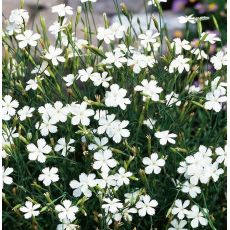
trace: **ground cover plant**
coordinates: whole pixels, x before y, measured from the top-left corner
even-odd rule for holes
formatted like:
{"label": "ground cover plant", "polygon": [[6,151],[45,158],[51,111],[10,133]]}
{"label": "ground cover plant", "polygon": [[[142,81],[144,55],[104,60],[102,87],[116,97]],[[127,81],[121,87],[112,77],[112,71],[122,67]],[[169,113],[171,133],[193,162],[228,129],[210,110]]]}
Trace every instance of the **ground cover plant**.
{"label": "ground cover plant", "polygon": [[[146,17],[146,29],[134,28],[132,15],[124,3],[120,5],[114,0],[114,5],[118,18],[118,22],[110,22],[104,13],[104,27],[98,27],[94,24],[93,11],[96,0],[82,0],[76,12],[69,6],[62,4],[54,6],[49,10],[58,17],[51,27],[46,28],[46,19],[41,17],[40,24],[28,29],[29,13],[22,8],[13,10],[7,20],[3,36],[3,95],[2,99],[3,139],[3,167],[2,171],[3,185],[3,229],[81,229],[85,230],[98,229],[135,229],[139,230],[158,229],[180,230],[193,229],[226,229],[226,168],[227,164],[226,129],[226,48],[215,17],[182,15],[175,20],[185,26],[182,37],[173,37],[169,35],[161,5],[164,1],[157,0],[144,2],[155,12],[151,18]],[[204,30],[203,24],[208,22],[215,31]],[[123,24],[121,16],[126,16],[129,26]],[[79,37],[79,26],[85,38]]]}

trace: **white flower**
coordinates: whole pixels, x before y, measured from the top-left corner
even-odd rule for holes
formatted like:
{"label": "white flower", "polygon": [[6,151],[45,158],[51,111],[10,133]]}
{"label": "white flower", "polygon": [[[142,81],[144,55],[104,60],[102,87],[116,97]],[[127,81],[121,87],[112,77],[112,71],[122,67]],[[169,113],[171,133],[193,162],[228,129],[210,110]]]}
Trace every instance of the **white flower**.
{"label": "white flower", "polygon": [[216,148],[215,151],[215,152],[217,155],[218,156],[216,160],[219,164],[220,163],[224,162],[224,165],[227,166],[227,145],[225,145],[224,149],[220,147]]}
{"label": "white flower", "polygon": [[75,224],[72,224],[71,221],[70,221],[67,219],[63,219],[61,224],[58,224],[57,226],[57,230],[76,230],[79,226]]}
{"label": "white flower", "polygon": [[140,83],[143,85],[137,85],[134,89],[135,91],[139,91],[143,92],[144,98],[143,96],[144,100],[143,98],[144,102],[146,100],[146,96],[151,98],[151,100],[155,101],[159,101],[159,94],[164,90],[161,87],[157,86],[157,81],[153,80],[147,81],[149,80],[145,79]]}
{"label": "white flower", "polygon": [[192,49],[191,48],[191,46],[188,41],[184,39],[185,40],[181,40],[180,38],[175,38],[171,44],[172,49],[173,48],[175,47],[175,54],[181,54],[183,49],[188,50]]}
{"label": "white flower", "polygon": [[120,143],[122,139],[122,137],[126,138],[130,136],[130,131],[127,129],[125,129],[129,123],[130,122],[126,120],[122,121],[116,120],[113,122],[112,121],[111,127],[110,127],[108,132],[107,133],[110,138],[113,138],[113,141],[117,143]]}
{"label": "white flower", "polygon": [[[2,166],[2,183],[9,185],[13,183],[13,181],[12,177],[8,176],[14,171],[13,168],[9,167],[6,168],[6,170],[4,166]],[[3,185],[2,186],[3,188]]]}
{"label": "white flower", "polygon": [[6,95],[6,97],[5,95],[2,101],[2,119],[5,120],[10,120],[12,116],[14,116],[16,112],[16,108],[18,108],[19,104],[17,100],[13,100],[13,99],[10,95]]}
{"label": "white flower", "polygon": [[63,106],[62,102],[58,101],[57,100],[54,104],[54,106],[48,111],[49,115],[56,123],[60,121],[61,122],[66,122],[68,113],[69,113],[69,110],[67,106]]}
{"label": "white flower", "polygon": [[89,144],[88,149],[91,150],[103,149],[104,150],[108,149],[108,146],[106,145],[108,142],[109,141],[107,137],[104,137],[100,139],[101,138],[95,137],[94,138],[94,143]]}
{"label": "white flower", "polygon": [[72,7],[68,6],[67,6],[64,4],[60,4],[55,6],[54,6],[50,9],[52,9],[52,13],[57,13],[60,17],[64,17],[66,15],[73,15],[73,11]]}
{"label": "white flower", "polygon": [[114,22],[116,23],[113,23],[110,27],[111,31],[115,34],[113,35],[118,39],[119,39],[123,38],[126,31],[127,30],[125,26],[120,24],[121,23]]}
{"label": "white flower", "polygon": [[149,129],[153,129],[154,125],[156,124],[156,120],[151,119],[153,118],[148,118],[148,119],[143,121],[143,124],[147,126]]}
{"label": "white flower", "polygon": [[50,31],[50,33],[56,36],[59,32],[61,32],[62,29],[61,24],[60,22],[56,21],[49,27],[48,31]]}
{"label": "white flower", "polygon": [[176,57],[170,64],[169,69],[169,73],[174,73],[177,69],[179,73],[182,73],[185,69],[188,72],[190,68],[190,65],[186,62],[189,62],[190,59],[188,58],[184,58],[184,56],[182,55],[180,55]]}
{"label": "white flower", "polygon": [[54,149],[56,152],[63,151],[61,152],[62,156],[68,156],[66,155],[70,152],[74,152],[75,151],[75,147],[71,146],[71,144],[75,143],[75,140],[74,139],[70,139],[69,142],[66,142],[65,138],[61,138],[58,140],[58,144],[57,144]]}
{"label": "white flower", "polygon": [[136,208],[138,209],[138,213],[140,217],[142,217],[146,216],[146,213],[151,216],[155,214],[155,208],[158,204],[159,203],[155,200],[151,200],[151,197],[148,195],[143,195],[139,198],[141,199],[136,203]]}
{"label": "white flower", "polygon": [[23,34],[18,34],[16,37],[17,40],[19,40],[19,48],[24,48],[29,45],[34,47],[37,46],[37,40],[39,40],[41,36],[37,33],[33,34],[33,31],[29,30],[27,30],[22,33]]}
{"label": "white flower", "polygon": [[187,164],[187,168],[185,172],[186,178],[187,176],[190,180],[190,183],[197,185],[200,179],[201,183],[208,183],[209,180],[211,175],[210,169],[212,160],[210,157],[206,156],[204,157],[203,153],[199,152],[197,152],[193,155],[187,156],[185,159]]}
{"label": "white flower", "polygon": [[191,53],[197,56],[197,60],[199,60],[203,58],[204,59],[208,59],[208,56],[205,52],[205,51],[198,48],[195,48],[191,50]]}
{"label": "white flower", "polygon": [[204,41],[207,42],[209,42],[211,44],[215,44],[217,40],[218,41],[222,41],[221,40],[218,36],[217,38],[217,35],[213,33],[203,32],[201,35],[200,41],[201,40],[205,37]]}
{"label": "white flower", "polygon": [[[200,224],[204,226],[208,225],[208,221],[207,220],[204,216],[202,212],[199,211],[199,207],[197,205],[193,205],[187,216],[190,219],[192,219],[191,224],[192,228],[197,228],[199,225]],[[207,212],[207,210],[203,209],[204,212]]]}
{"label": "white flower", "polygon": [[93,67],[89,67],[85,70],[86,69],[82,69],[78,71],[78,75],[77,79],[79,79],[83,82],[85,82],[90,78],[91,78],[93,71]]}
{"label": "white flower", "polygon": [[72,206],[72,202],[69,200],[65,200],[62,202],[63,206],[61,205],[60,204],[55,206],[55,210],[59,213],[58,216],[60,220],[61,221],[67,219],[71,221],[74,221],[76,218],[75,214],[77,213],[79,209],[78,208],[77,206]]}
{"label": "white flower", "polygon": [[94,110],[91,109],[87,109],[87,103],[85,102],[80,103],[82,104],[77,104],[76,106],[72,108],[70,112],[73,114],[72,120],[71,121],[72,125],[77,125],[81,124],[85,126],[88,126],[90,124],[90,120],[89,117],[94,115],[95,114]]}
{"label": "white flower", "polygon": [[167,131],[159,131],[155,133],[155,137],[159,138],[160,140],[160,144],[162,145],[166,145],[167,143],[168,142],[172,144],[175,144],[176,143],[174,139],[172,139],[177,137],[177,135],[173,133],[171,133],[170,135],[169,130],[165,130]]}
{"label": "white flower", "polygon": [[145,61],[148,67],[149,66],[151,69],[153,67],[156,62],[157,64],[157,62],[154,56],[152,55],[148,55],[150,56],[145,56]]}
{"label": "white flower", "polygon": [[6,33],[10,36],[14,35],[16,33],[17,34],[21,32],[21,26],[16,24],[17,23],[10,23],[10,21],[6,27]]}
{"label": "white flower", "polygon": [[22,27],[24,23],[26,25],[29,19],[29,14],[26,10],[22,9],[14,9],[16,10],[12,10],[10,15],[9,18],[9,22],[13,24],[20,25],[18,26]]}
{"label": "white flower", "polygon": [[201,153],[205,159],[205,157],[211,157],[212,155],[212,150],[211,149],[206,147],[207,146],[201,145],[199,147],[199,153]]}
{"label": "white flower", "polygon": [[149,51],[151,51],[151,44],[154,48],[155,51],[158,47],[159,49],[160,44],[158,42],[157,44],[157,39],[155,38],[159,37],[160,34],[158,33],[153,33],[153,31],[149,30],[148,30],[144,33],[146,34],[141,34],[137,37],[140,39],[141,39],[141,45]]}
{"label": "white flower", "polygon": [[223,67],[221,66],[226,66],[227,64],[227,53],[226,55],[223,51],[219,51],[216,55],[211,58],[210,61],[214,66],[214,68],[217,70],[219,70]]}
{"label": "white flower", "polygon": [[125,120],[121,122],[120,120],[114,120],[116,115],[112,114],[111,115],[107,115],[107,117],[101,117],[99,121],[99,126],[97,130],[98,134],[102,134],[106,132],[109,137],[114,139],[113,140],[117,143],[118,143],[121,141],[122,137],[129,137],[130,135],[130,133],[128,129],[125,129],[125,128],[129,123],[129,122]]}
{"label": "white flower", "polygon": [[108,76],[108,72],[103,72],[102,74],[96,73],[91,75],[90,79],[92,80],[94,85],[97,86],[101,85],[105,88],[108,88],[109,87],[109,83],[108,82],[113,78],[110,76]]}
{"label": "white flower", "polygon": [[110,169],[115,167],[117,165],[117,161],[111,157],[113,156],[113,155],[111,150],[107,149],[105,150],[99,150],[99,151],[94,153],[94,158],[95,162],[93,164],[93,168],[97,170],[100,169],[101,169],[102,172],[106,172],[110,171]]}
{"label": "white flower", "polygon": [[103,201],[106,202],[106,203],[102,205],[102,208],[105,209],[106,212],[110,212],[114,214],[115,213],[120,209],[123,208],[123,204],[121,203],[119,199],[114,198],[112,199],[108,198],[104,198]]}
{"label": "white flower", "polygon": [[227,90],[226,89],[227,85],[226,82],[220,82],[221,77],[219,76],[217,77],[213,80],[211,82],[211,90],[214,91],[218,89],[220,91],[221,95],[226,95]]}
{"label": "white flower", "polygon": [[20,207],[20,211],[24,213],[25,213],[24,216],[25,219],[28,219],[32,217],[38,216],[41,213],[37,210],[36,209],[40,208],[40,206],[42,205],[38,204],[33,205],[33,203],[29,201],[26,201],[25,204],[25,206]]}
{"label": "white flower", "polygon": [[25,83],[27,83],[25,90],[27,91],[31,90],[29,89],[36,90],[38,87],[38,81],[36,77],[35,79],[31,79]]}
{"label": "white flower", "polygon": [[190,181],[186,181],[182,186],[181,192],[182,191],[184,193],[188,193],[192,198],[196,198],[198,194],[202,193],[201,192],[201,190],[199,186],[194,185],[191,183],[188,182]]}
{"label": "white flower", "polygon": [[42,163],[44,163],[46,159],[46,156],[43,154],[49,154],[52,150],[52,148],[48,145],[46,143],[45,139],[38,139],[37,142],[37,146],[33,144],[31,144],[27,145],[27,150],[29,153],[29,160],[33,160],[31,161],[37,160]]}
{"label": "white flower", "polygon": [[148,165],[147,166],[145,169],[145,173],[147,174],[151,174],[154,170],[154,174],[159,174],[161,170],[161,166],[162,168],[165,164],[165,160],[163,159],[158,159],[158,154],[156,153],[152,153],[149,159],[149,157],[144,157],[142,161],[144,165]]}
{"label": "white flower", "polygon": [[104,40],[106,44],[110,44],[110,42],[115,40],[113,31],[109,28],[99,27],[98,30],[97,39],[101,41],[102,40]]}
{"label": "white flower", "polygon": [[138,189],[137,191],[130,193],[125,193],[124,195],[125,199],[125,203],[129,203],[130,205],[134,205],[136,202],[140,194],[140,192]]}
{"label": "white flower", "polygon": [[[61,22],[57,21],[56,21],[50,26],[48,30],[52,33],[51,34],[55,35],[57,37],[59,32],[60,32],[66,29],[66,28],[68,24],[67,23],[67,18],[64,18]],[[61,33],[61,36],[66,35],[63,33]]]}
{"label": "white flower", "polygon": [[73,81],[77,78],[72,74],[68,74],[68,75],[62,78],[65,80],[67,88],[68,87],[69,87],[75,82]]}
{"label": "white flower", "polygon": [[138,52],[135,52],[132,57],[128,59],[127,64],[128,66],[132,66],[133,68],[134,73],[139,74],[141,70],[141,69],[146,68],[148,64],[147,65],[147,61],[146,56]]}
{"label": "white flower", "polygon": [[46,59],[51,60],[53,65],[57,66],[58,64],[58,62],[65,62],[65,58],[62,56],[60,56],[62,53],[63,52],[62,49],[58,48],[56,48],[53,46],[49,46],[48,52],[46,52],[45,57]]}
{"label": "white flower", "polygon": [[42,118],[42,122],[39,126],[39,123],[36,123],[35,127],[40,130],[42,136],[48,136],[50,132],[51,133],[55,133],[57,132],[57,128],[55,119],[50,118],[47,114],[43,114]]}
{"label": "white flower", "polygon": [[117,179],[115,175],[109,175],[109,172],[108,171],[104,171],[99,175],[103,178],[101,179],[97,179],[97,183],[100,188],[103,189],[107,187],[108,188],[112,187],[110,186],[115,187],[117,185],[117,181],[116,181]]}
{"label": "white flower", "polygon": [[105,98],[105,102],[106,106],[111,107],[118,107],[118,106],[123,110],[125,110],[127,105],[128,104],[129,104],[132,102],[128,99],[130,98],[125,98],[126,94],[127,94],[127,90],[123,89],[124,88],[119,88],[119,85],[115,84],[112,84],[110,87],[110,91],[106,91]]}
{"label": "white flower", "polygon": [[187,228],[183,228],[186,226],[187,222],[188,221],[182,220],[179,221],[179,223],[177,219],[173,219],[171,223],[172,226],[167,230],[189,230]]}
{"label": "white flower", "polygon": [[19,116],[19,119],[22,121],[26,119],[26,118],[30,118],[34,115],[31,114],[34,112],[35,108],[31,107],[31,109],[29,106],[25,106],[17,112]]}
{"label": "white flower", "polygon": [[97,130],[98,134],[104,134],[106,132],[109,137],[112,137],[114,133],[111,127],[112,127],[112,124],[115,118],[115,114],[107,115],[103,113],[103,114],[104,115],[100,116],[99,121],[99,126]]}
{"label": "white flower", "polygon": [[44,73],[45,75],[50,76],[50,74],[48,70],[47,71],[48,63],[47,61],[42,61],[42,64],[40,66],[36,66],[31,72],[33,74],[40,74]]}
{"label": "white flower", "polygon": [[206,101],[204,105],[204,108],[208,110],[214,110],[216,112],[220,112],[222,108],[222,103],[227,101],[227,97],[221,95],[221,91],[218,89],[211,92],[207,93],[206,97]]}
{"label": "white flower", "polygon": [[126,44],[121,43],[123,44],[118,44],[118,45],[114,50],[114,52],[120,52],[125,54],[126,53],[129,51],[131,53],[135,52],[134,51],[134,47],[131,46],[127,47]]}
{"label": "white flower", "polygon": [[125,55],[125,54],[119,51],[114,52],[116,53],[110,52],[106,52],[105,54],[106,58],[101,62],[104,64],[114,64],[117,68],[121,68],[123,65],[123,64],[127,62],[127,58],[123,56]]}
{"label": "white flower", "polygon": [[190,86],[188,84],[185,89],[188,90],[188,93],[199,93],[202,89],[200,85],[199,84],[195,84]]}
{"label": "white flower", "polygon": [[188,23],[188,22],[193,24],[197,22],[196,21],[193,15],[188,15],[190,16],[182,16],[178,17],[178,19],[179,23],[183,24]]}
{"label": "white flower", "polygon": [[224,170],[221,168],[219,168],[219,164],[218,162],[214,162],[214,163],[210,165],[207,169],[208,172],[206,173],[210,175],[210,179],[211,177],[215,183],[216,182],[219,180],[219,176],[224,173]]}
{"label": "white flower", "polygon": [[133,217],[132,217],[131,213],[132,214],[138,213],[137,212],[136,208],[132,208],[128,209],[130,208],[126,208],[124,209],[123,209],[121,213],[119,213],[115,214],[114,220],[115,219],[116,221],[120,221],[122,217],[123,217],[125,221],[132,222]]}
{"label": "white flower", "polygon": [[178,101],[179,94],[176,94],[176,93],[172,91],[170,94],[166,95],[166,105],[170,107],[173,105],[179,106],[181,105],[181,101],[179,99]]}
{"label": "white flower", "polygon": [[83,194],[82,193],[87,197],[91,197],[92,195],[92,193],[90,189],[91,188],[95,187],[97,184],[97,180],[95,179],[96,175],[95,174],[91,174],[87,175],[85,173],[81,173],[79,177],[79,181],[75,180],[72,180],[70,183],[70,187],[75,190],[73,190],[73,196],[75,197],[79,197]]}
{"label": "white flower", "polygon": [[130,177],[133,175],[131,172],[126,172],[125,168],[121,167],[118,171],[118,173],[114,176],[116,176],[117,184],[119,187],[123,185],[123,184],[128,185],[130,181],[129,178]]}
{"label": "white flower", "polygon": [[177,199],[174,204],[174,207],[172,209],[172,214],[174,215],[178,215],[176,216],[180,219],[184,219],[187,214],[188,214],[188,210],[186,208],[189,206],[190,202],[189,200],[185,200],[183,204],[182,201],[183,200]]}
{"label": "white flower", "polygon": [[187,163],[184,161],[183,161],[178,164],[180,165],[177,170],[177,171],[179,174],[183,174],[186,173],[187,169]]}
{"label": "white flower", "polygon": [[43,183],[45,186],[49,186],[52,182],[57,182],[59,179],[59,177],[57,173],[58,173],[58,168],[54,167],[51,168],[47,167],[42,170],[42,173],[44,174],[40,174],[38,178],[39,181],[43,181]]}

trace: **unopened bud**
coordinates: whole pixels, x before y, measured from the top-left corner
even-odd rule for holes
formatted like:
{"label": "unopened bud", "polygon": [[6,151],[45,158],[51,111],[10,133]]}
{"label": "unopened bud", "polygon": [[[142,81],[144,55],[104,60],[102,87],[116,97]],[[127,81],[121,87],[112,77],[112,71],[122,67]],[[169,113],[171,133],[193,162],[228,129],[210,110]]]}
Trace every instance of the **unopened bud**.
{"label": "unopened bud", "polygon": [[158,32],[159,32],[159,25],[157,20],[156,17],[153,16],[152,19],[154,23],[154,25]]}
{"label": "unopened bud", "polygon": [[32,138],[32,133],[30,132],[26,134],[28,135],[26,137],[29,142]]}
{"label": "unopened bud", "polygon": [[77,8],[77,14],[81,14],[82,10],[82,8],[83,7],[79,6]]}
{"label": "unopened bud", "polygon": [[129,14],[126,6],[125,3],[121,3],[121,5],[120,3],[121,9],[123,13],[126,17],[129,17]]}
{"label": "unopened bud", "polygon": [[108,28],[109,27],[109,23],[106,13],[103,13],[103,17],[105,26],[105,28]]}
{"label": "unopened bud", "polygon": [[67,92],[70,96],[73,96],[73,90],[70,88],[69,89],[68,87]]}

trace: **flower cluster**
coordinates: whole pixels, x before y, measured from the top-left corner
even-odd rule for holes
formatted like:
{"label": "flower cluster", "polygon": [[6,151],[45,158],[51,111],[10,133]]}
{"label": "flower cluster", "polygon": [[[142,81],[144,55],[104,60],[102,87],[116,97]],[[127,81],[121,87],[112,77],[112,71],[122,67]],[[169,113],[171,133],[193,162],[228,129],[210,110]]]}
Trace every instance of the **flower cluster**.
{"label": "flower cluster", "polygon": [[[26,28],[30,16],[25,9],[17,9],[12,11],[6,23],[3,39],[4,56],[3,61],[2,133],[3,147],[2,155],[3,159],[2,176],[3,182],[4,220],[6,225],[13,221],[17,229],[23,227],[37,229],[132,229],[176,229],[199,228],[218,225],[218,229],[223,229],[221,210],[225,210],[225,200],[221,198],[226,181],[227,151],[225,126],[227,93],[226,84],[226,75],[227,55],[220,38],[214,31],[202,31],[202,18],[197,18],[192,15],[178,17],[177,22],[187,25],[183,37],[170,37],[162,25],[163,19],[152,18],[148,23],[147,30],[141,29],[139,35],[133,26],[132,16],[125,5],[121,3],[121,11],[114,0],[119,20],[111,23],[104,13],[104,26],[97,27],[90,22],[96,0],[82,0],[76,12],[72,7],[64,4],[53,6],[50,10],[58,19],[47,29],[44,20],[41,16],[41,25],[36,32]],[[157,9],[162,18],[161,4],[167,1],[146,1],[153,11]],[[84,40],[74,30],[80,26],[83,21]],[[198,30],[192,34],[196,37],[189,37],[190,23]],[[122,23],[121,14],[128,19],[129,26]],[[211,45],[215,45],[215,51],[211,50]],[[55,42],[49,41],[49,35]]]}
{"label": "flower cluster", "polygon": [[[214,151],[217,152],[215,155],[213,154],[211,149],[202,145],[199,147],[199,151],[192,155],[186,157],[184,161],[180,162],[180,165],[178,169],[177,168],[178,173],[183,174],[186,180],[182,185],[182,192],[187,193],[193,198],[197,197],[198,194],[201,193],[201,189],[198,185],[199,183],[204,184],[208,184],[210,180],[217,182],[220,176],[220,175],[224,173],[224,171],[219,164],[223,162],[226,162],[226,154],[225,154],[223,149],[219,147]],[[217,154],[221,155],[220,156],[216,158]],[[215,157],[216,159],[214,160],[214,155]]]}

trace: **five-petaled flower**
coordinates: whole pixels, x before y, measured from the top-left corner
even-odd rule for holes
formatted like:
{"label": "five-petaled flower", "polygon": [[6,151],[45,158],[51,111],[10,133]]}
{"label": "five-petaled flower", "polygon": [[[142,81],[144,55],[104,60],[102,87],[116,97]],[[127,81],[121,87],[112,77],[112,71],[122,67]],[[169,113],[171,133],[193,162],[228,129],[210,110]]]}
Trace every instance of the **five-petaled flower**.
{"label": "five-petaled flower", "polygon": [[57,182],[59,179],[59,177],[57,173],[58,173],[58,168],[54,167],[51,168],[47,167],[42,170],[42,174],[39,175],[38,179],[39,181],[43,181],[43,183],[45,186],[49,186],[52,182]]}
{"label": "five-petaled flower", "polygon": [[44,163],[46,160],[46,155],[50,153],[52,150],[52,148],[48,145],[46,143],[45,139],[42,138],[37,140],[37,147],[35,144],[31,144],[33,143],[27,145],[27,150],[29,153],[29,160],[34,161],[36,160],[42,163]]}
{"label": "five-petaled flower", "polygon": [[61,55],[63,51],[61,48],[56,48],[53,46],[49,46],[48,51],[48,53],[47,51],[44,57],[49,60],[51,60],[53,65],[56,66],[58,65],[58,62],[65,62],[65,58],[62,56]]}
{"label": "five-petaled flower", "polygon": [[95,161],[93,164],[93,168],[97,170],[99,169],[103,172],[109,171],[110,169],[115,167],[117,165],[117,161],[111,157],[113,156],[113,155],[111,150],[107,149],[105,150],[99,150],[99,151],[94,153],[94,157]]}
{"label": "five-petaled flower", "polygon": [[29,30],[27,30],[22,33],[23,34],[18,34],[16,37],[17,40],[19,40],[19,44],[18,42],[19,48],[24,48],[28,46],[29,45],[34,47],[37,46],[37,40],[39,40],[41,36],[38,34],[37,33],[33,34],[33,31]]}
{"label": "five-petaled flower", "polygon": [[149,157],[144,157],[142,161],[144,165],[147,165],[145,169],[146,174],[152,174],[150,173],[154,172],[154,174],[159,174],[161,170],[161,166],[162,168],[165,164],[165,160],[163,159],[158,159],[158,154],[156,153],[152,153],[149,159]]}
{"label": "five-petaled flower", "polygon": [[67,219],[71,221],[74,221],[76,218],[75,214],[78,212],[79,208],[76,206],[71,204],[73,203],[69,200],[64,200],[62,203],[62,205],[59,204],[55,206],[55,210],[58,212],[58,216],[60,220],[61,221]]}
{"label": "five-petaled flower", "polygon": [[25,204],[25,206],[20,207],[20,211],[24,213],[25,213],[24,216],[25,219],[28,219],[32,217],[38,216],[41,213],[36,209],[40,208],[40,206],[42,205],[38,204],[33,205],[33,203],[29,201],[26,201]]}
{"label": "five-petaled flower", "polygon": [[155,200],[151,200],[151,197],[148,195],[143,195],[139,198],[141,199],[136,203],[136,208],[138,209],[138,213],[140,217],[142,217],[146,216],[146,214],[150,215],[151,216],[155,214],[155,207],[159,206],[158,205],[158,202]]}
{"label": "five-petaled flower", "polygon": [[160,144],[162,145],[166,145],[167,143],[168,142],[172,144],[174,144],[177,142],[173,139],[177,137],[177,135],[173,133],[169,133],[169,130],[165,130],[167,131],[159,131],[155,133],[155,137],[159,139],[160,139]]}

